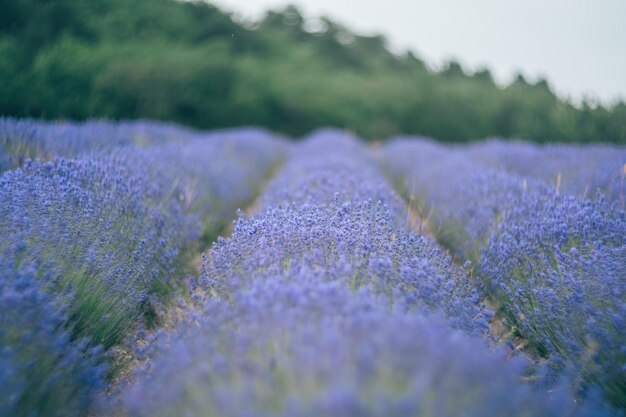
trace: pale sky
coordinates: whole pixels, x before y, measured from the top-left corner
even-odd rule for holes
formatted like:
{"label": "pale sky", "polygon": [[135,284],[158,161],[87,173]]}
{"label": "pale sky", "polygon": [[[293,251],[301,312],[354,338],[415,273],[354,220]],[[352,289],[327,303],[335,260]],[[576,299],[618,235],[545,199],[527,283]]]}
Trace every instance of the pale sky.
{"label": "pale sky", "polygon": [[560,96],[579,101],[584,97],[600,99],[604,104],[611,104],[619,98],[626,99],[626,0],[428,0],[387,0],[376,3],[357,0],[213,0],[211,2],[245,20],[256,20],[269,8],[280,8],[289,3],[295,3],[307,18],[328,16],[360,34],[380,33],[385,35],[394,51],[411,50],[435,69],[452,57],[461,62],[466,70],[488,67],[498,82],[508,83],[518,70],[532,82],[539,77],[547,78],[551,86]]}

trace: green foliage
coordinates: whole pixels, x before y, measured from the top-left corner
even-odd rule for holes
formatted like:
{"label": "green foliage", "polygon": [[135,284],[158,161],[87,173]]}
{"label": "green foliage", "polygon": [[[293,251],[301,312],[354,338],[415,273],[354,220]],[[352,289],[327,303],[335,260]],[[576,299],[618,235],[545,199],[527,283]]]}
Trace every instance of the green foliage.
{"label": "green foliage", "polygon": [[301,135],[324,125],[349,129],[373,141],[398,133],[429,135],[445,141],[460,142],[492,136],[519,137],[540,142],[603,142],[626,143],[626,106],[623,102],[609,108],[587,104],[577,107],[556,97],[545,80],[530,85],[521,75],[507,88],[497,87],[487,69],[469,75],[457,62],[451,62],[440,72],[433,72],[411,53],[397,56],[388,50],[383,36],[358,36],[330,19],[306,20],[294,6],[270,12],[256,25],[235,23],[229,15],[206,3],[165,0],[91,0],[87,2],[28,0],[12,1],[0,0],[0,114],[49,118],[147,118],[174,121],[205,129],[255,124],[292,135]]}

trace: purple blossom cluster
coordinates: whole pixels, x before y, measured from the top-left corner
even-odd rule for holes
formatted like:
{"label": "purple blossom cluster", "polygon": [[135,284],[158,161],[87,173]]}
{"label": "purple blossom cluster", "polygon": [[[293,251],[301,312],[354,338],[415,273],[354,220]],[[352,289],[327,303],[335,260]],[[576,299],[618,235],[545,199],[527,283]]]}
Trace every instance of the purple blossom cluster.
{"label": "purple blossom cluster", "polygon": [[488,244],[482,249],[479,273],[488,279],[491,290],[503,304],[510,320],[542,355],[549,358],[554,372],[565,371],[574,376],[574,381],[583,390],[590,384],[600,384],[611,401],[622,408],[626,408],[626,293],[626,218],[623,209],[617,209],[605,200],[590,201],[571,196],[561,196],[554,194],[528,195],[506,217],[492,234]]}
{"label": "purple blossom cluster", "polygon": [[381,153],[391,176],[398,179],[409,200],[415,199],[427,207],[428,225],[440,242],[452,250],[457,257],[474,261],[477,274],[485,284],[485,295],[495,297],[516,333],[528,341],[536,354],[549,360],[550,378],[567,373],[577,391],[583,392],[595,384],[601,386],[606,396],[621,409],[626,408],[625,363],[624,340],[626,295],[626,228],[623,207],[619,201],[610,202],[606,197],[584,198],[560,193],[555,187],[481,165],[469,152],[451,149],[425,140],[404,138],[391,143]]}
{"label": "purple blossom cluster", "polygon": [[148,194],[149,184],[143,178],[132,174],[127,167],[128,161],[118,155],[108,158],[89,158],[77,160],[57,159],[50,163],[28,162],[20,169],[7,172],[0,178],[0,199],[5,203],[0,208],[0,251],[7,245],[16,245],[15,268],[27,265],[33,268],[44,289],[52,293],[73,292],[68,314],[78,335],[91,337],[94,343],[109,347],[117,343],[137,321],[153,281],[172,277],[180,252],[192,233],[194,225],[175,200],[161,201]]}
{"label": "purple blossom cluster", "polygon": [[451,328],[442,317],[394,307],[365,288],[353,291],[340,281],[325,282],[306,272],[292,274],[289,279],[275,278],[256,280],[227,298],[210,298],[196,317],[196,321],[159,338],[158,355],[123,394],[123,415],[136,416],[337,416],[553,416],[605,415],[597,408],[593,411],[580,409],[562,390],[547,395],[520,383],[524,373],[524,364],[521,360],[506,361],[505,351],[486,349],[484,343]]}
{"label": "purple blossom cluster", "polygon": [[[246,128],[202,133],[155,122],[120,122],[50,123],[2,118],[0,122],[0,333],[0,416],[85,416],[101,412],[132,416],[345,416],[487,416],[610,416],[626,410],[626,221],[624,210],[624,149],[615,147],[543,147],[495,141],[459,147],[444,146],[422,138],[395,138],[376,152],[361,145],[355,136],[338,130],[320,130],[293,146],[263,130]],[[179,327],[147,336],[141,331],[152,305],[176,293],[185,280],[193,296],[175,307],[188,313]],[[139,340],[135,357],[143,362],[132,378],[114,390],[113,409],[95,410],[96,399],[108,399],[111,348]],[[488,328],[495,322],[484,298],[492,302],[514,335],[527,341],[525,352],[496,346]],[[183,278],[196,251],[216,239],[204,260],[199,278]],[[216,238],[242,207],[230,238]],[[455,258],[415,230],[428,230]],[[280,165],[281,169],[252,206],[253,199]],[[382,169],[402,193],[403,200],[384,177]]]}
{"label": "purple blossom cluster", "polygon": [[267,177],[278,167],[290,150],[287,143],[263,131],[246,129],[205,133],[183,143],[172,143],[144,149],[120,149],[119,153],[126,155],[127,159],[141,161],[143,163],[133,163],[131,169],[141,175],[147,175],[154,191],[160,193],[162,198],[174,197],[183,207],[184,211],[198,217],[201,223],[200,231],[203,241],[206,245],[216,238],[218,233],[232,220],[237,209],[246,206],[257,194]]}
{"label": "purple blossom cluster", "polygon": [[542,180],[561,193],[593,198],[599,190],[611,201],[621,201],[622,207],[626,196],[626,148],[617,146],[601,145],[564,145],[560,144],[540,145],[517,141],[506,141],[499,139],[492,139],[458,148],[463,152],[482,164],[524,177]]}
{"label": "purple blossom cluster", "polygon": [[63,303],[59,297],[52,298],[42,290],[34,268],[25,264],[16,269],[14,264],[16,247],[5,247],[0,255],[0,415],[22,417],[43,415],[57,417],[86,415],[95,396],[103,386],[104,367],[99,360],[100,350],[89,347],[85,340],[72,340],[70,332],[64,325],[66,320]]}
{"label": "purple blossom cluster", "polygon": [[340,199],[344,202],[352,201],[379,200],[385,204],[395,221],[402,222],[406,220],[404,203],[381,176],[376,167],[375,162],[369,150],[361,145],[356,137],[349,133],[330,129],[325,129],[314,132],[292,150],[291,159],[283,168],[280,175],[270,183],[266,191],[259,200],[260,209],[292,204],[320,205],[329,203],[336,199],[335,193],[340,193]]}
{"label": "purple blossom cluster", "polygon": [[[334,131],[322,131],[304,142],[281,172],[269,185],[260,200],[261,213],[251,218],[241,217],[236,223],[232,239],[220,239],[213,247],[202,276],[215,289],[226,289],[230,292],[242,281],[270,276],[287,276],[299,271],[307,271],[329,281],[345,281],[354,289],[368,284],[379,292],[414,307],[443,310],[456,327],[478,334],[486,331],[489,312],[484,309],[466,271],[453,265],[452,260],[431,241],[410,230],[407,224],[402,202],[368,160],[365,149],[353,138]],[[326,155],[332,142],[333,156]]]}
{"label": "purple blossom cluster", "polygon": [[399,138],[392,141],[381,150],[382,163],[390,176],[398,185],[405,197],[426,222],[430,232],[459,259],[477,261],[480,249],[486,242],[490,233],[506,213],[516,206],[517,202],[525,194],[531,192],[543,192],[545,185],[482,166],[465,155],[447,147],[422,138]]}
{"label": "purple blossom cluster", "polygon": [[158,122],[144,121],[136,121],[116,122],[101,120],[94,120],[83,122],[46,122],[29,119],[16,119],[8,117],[0,117],[0,172],[21,166],[26,159],[38,159],[49,160],[56,156],[74,158],[89,152],[109,151],[117,147],[129,145],[145,146],[173,141],[185,140],[193,137],[196,133],[191,130],[176,125]]}
{"label": "purple blossom cluster", "polygon": [[[72,401],[89,402],[95,384],[83,379],[82,373],[91,370],[91,357],[104,362],[107,350],[118,344],[141,323],[148,304],[154,295],[176,284],[188,255],[189,245],[203,234],[212,234],[234,217],[237,207],[250,203],[265,178],[288,151],[285,143],[259,131],[243,130],[198,135],[184,142],[157,145],[143,149],[132,146],[119,147],[105,154],[91,153],[75,160],[57,158],[50,162],[25,161],[21,168],[5,172],[0,178],[0,258],[2,267],[1,298],[6,296],[15,315],[22,310],[14,308],[20,302],[26,309],[36,302],[41,304],[41,313],[33,310],[33,314],[47,314],[54,326],[42,319],[39,329],[35,316],[24,315],[24,338],[12,326],[9,315],[0,316],[0,340],[6,340],[6,355],[20,353],[2,373],[2,382],[17,387],[0,394],[0,410],[6,404],[17,411],[8,415],[34,415],[31,406],[50,408],[50,416],[67,395],[74,395],[63,415],[74,415]],[[50,348],[51,359],[42,351],[23,347],[30,336],[42,339],[42,350],[50,343],[69,353],[67,359]],[[94,352],[89,349],[100,345],[104,350]],[[28,289],[20,277],[27,274]],[[58,360],[68,368],[59,370]],[[78,415],[86,415],[81,404]],[[53,405],[48,398],[59,398]],[[32,370],[42,366],[41,374]],[[75,387],[85,386],[84,392]]]}
{"label": "purple blossom cluster", "polygon": [[[430,241],[409,230],[404,215],[395,215],[398,198],[368,161],[367,152],[352,139],[337,132],[325,131],[314,136],[293,151],[291,160],[265,190],[257,216],[237,220],[233,236],[215,243],[203,267],[197,310],[191,312],[187,323],[174,331],[160,334],[149,355],[151,359],[121,394],[121,414],[134,416],[205,415],[236,416],[346,415],[379,416],[410,415],[426,416],[543,415],[605,415],[601,406],[584,409],[565,390],[557,389],[550,394],[521,383],[526,371],[523,359],[508,360],[505,350],[492,350],[482,337],[488,313],[473,290],[466,271],[453,265],[450,259]],[[328,156],[330,142],[334,156]]]}

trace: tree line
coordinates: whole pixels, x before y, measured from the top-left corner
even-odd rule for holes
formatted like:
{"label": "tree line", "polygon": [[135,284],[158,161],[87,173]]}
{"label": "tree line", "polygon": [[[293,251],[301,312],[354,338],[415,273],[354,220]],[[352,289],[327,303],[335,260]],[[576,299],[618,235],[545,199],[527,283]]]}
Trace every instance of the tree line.
{"label": "tree line", "polygon": [[392,54],[383,36],[361,36],[329,18],[305,19],[295,6],[268,12],[262,20],[253,24],[241,23],[209,3],[166,0],[91,0],[85,3],[68,0],[0,0],[0,114],[49,119],[81,119],[92,118],[127,119],[145,118],[172,121],[204,129],[257,125],[297,137],[323,125],[348,129],[369,140],[378,140],[399,134],[420,134],[451,142],[465,142],[490,136],[513,137],[542,142],[597,142],[626,143],[626,104],[621,102],[610,107],[584,102],[578,106],[556,96],[545,79],[531,84],[521,75],[505,87],[498,86],[487,69],[468,74],[456,61],[435,72],[413,53]]}

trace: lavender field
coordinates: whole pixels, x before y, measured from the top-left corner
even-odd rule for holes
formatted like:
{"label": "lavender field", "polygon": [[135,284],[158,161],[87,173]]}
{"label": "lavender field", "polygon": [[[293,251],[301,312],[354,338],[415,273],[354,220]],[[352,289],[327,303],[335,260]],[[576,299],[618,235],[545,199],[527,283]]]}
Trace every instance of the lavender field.
{"label": "lavender field", "polygon": [[296,141],[261,129],[244,128],[205,132],[158,122],[44,122],[0,117],[0,416],[232,416],[625,416],[626,408],[626,147],[602,145],[540,145],[500,139],[451,146],[420,137],[396,137],[372,147],[344,130],[320,130]]}

